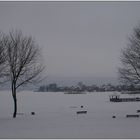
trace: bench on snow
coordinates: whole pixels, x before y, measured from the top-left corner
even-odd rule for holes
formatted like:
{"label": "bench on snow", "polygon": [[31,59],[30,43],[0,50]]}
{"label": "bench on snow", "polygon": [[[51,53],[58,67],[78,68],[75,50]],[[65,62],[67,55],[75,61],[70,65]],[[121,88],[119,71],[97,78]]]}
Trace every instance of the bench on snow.
{"label": "bench on snow", "polygon": [[87,111],[77,111],[77,114],[87,114]]}
{"label": "bench on snow", "polygon": [[136,115],[126,115],[127,118],[132,117],[139,117],[140,115],[134,114]]}

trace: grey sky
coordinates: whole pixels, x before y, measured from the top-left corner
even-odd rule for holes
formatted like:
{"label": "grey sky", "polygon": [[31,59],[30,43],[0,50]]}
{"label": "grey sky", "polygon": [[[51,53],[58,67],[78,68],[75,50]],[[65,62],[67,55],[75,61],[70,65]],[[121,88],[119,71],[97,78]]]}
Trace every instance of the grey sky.
{"label": "grey sky", "polygon": [[6,32],[10,29],[14,28],[23,30],[24,33],[28,35],[33,35],[36,39],[37,43],[41,46],[45,63],[47,67],[47,75],[64,76],[80,76],[113,77],[117,77],[117,68],[119,64],[120,49],[126,46],[127,40],[127,36],[129,36],[133,29],[140,21],[140,2],[0,2],[0,29],[5,32]]}

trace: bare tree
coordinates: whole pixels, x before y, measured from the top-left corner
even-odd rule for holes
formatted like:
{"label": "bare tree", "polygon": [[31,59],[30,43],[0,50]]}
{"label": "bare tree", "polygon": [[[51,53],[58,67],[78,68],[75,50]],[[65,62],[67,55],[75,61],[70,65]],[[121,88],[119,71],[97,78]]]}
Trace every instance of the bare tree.
{"label": "bare tree", "polygon": [[4,35],[1,31],[0,34],[0,83],[3,83],[7,81],[5,78],[5,70],[7,66],[6,63],[6,57],[5,52],[4,39]]}
{"label": "bare tree", "polygon": [[120,58],[122,63],[122,67],[118,69],[119,75],[119,79],[120,77],[121,82],[124,82],[128,84],[140,84],[140,25],[135,28],[134,27],[133,33],[129,38],[129,42],[126,48],[122,49],[121,53],[121,57]]}
{"label": "bare tree", "polygon": [[23,85],[39,80],[40,75],[44,68],[40,61],[40,53],[39,46],[35,43],[34,39],[30,36],[24,36],[22,32],[17,30],[15,31],[10,31],[8,35],[5,36],[4,41],[4,45],[6,49],[7,61],[8,66],[5,73],[6,73],[6,75],[9,79],[11,81],[12,97],[13,95],[14,105],[14,111],[13,116],[15,119],[17,112],[17,100],[16,93],[18,88]]}

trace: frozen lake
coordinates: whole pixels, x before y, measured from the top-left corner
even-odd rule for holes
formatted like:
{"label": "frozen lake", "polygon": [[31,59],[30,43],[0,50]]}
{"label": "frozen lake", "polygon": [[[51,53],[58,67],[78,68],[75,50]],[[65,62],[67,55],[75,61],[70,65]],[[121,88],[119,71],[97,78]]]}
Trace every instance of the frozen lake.
{"label": "frozen lake", "polygon": [[[62,93],[44,92],[33,92],[27,91],[17,93],[18,103],[18,113],[25,113],[22,115],[18,115],[16,119],[12,119],[13,107],[13,101],[12,96],[10,91],[0,91],[0,138],[140,138],[140,118],[126,118],[126,114],[139,114],[136,112],[140,107],[140,102],[133,102],[113,103],[109,102],[109,95],[113,93],[109,92],[99,92],[89,93],[81,95],[69,95]],[[76,111],[80,110],[87,110],[87,114],[76,114]],[[36,114],[34,115],[30,115],[33,110]],[[117,118],[111,118],[114,114]],[[122,96],[128,96],[127,94]],[[83,106],[83,108],[80,107]]]}

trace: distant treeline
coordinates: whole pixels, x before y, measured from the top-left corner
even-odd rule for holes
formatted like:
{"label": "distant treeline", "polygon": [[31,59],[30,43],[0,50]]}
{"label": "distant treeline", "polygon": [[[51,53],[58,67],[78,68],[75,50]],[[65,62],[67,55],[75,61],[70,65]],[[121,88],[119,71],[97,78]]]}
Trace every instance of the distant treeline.
{"label": "distant treeline", "polygon": [[107,84],[104,84],[100,86],[94,85],[86,85],[81,82],[80,82],[75,86],[62,86],[64,87],[60,86],[62,87],[59,86],[55,83],[54,83],[47,85],[43,85],[39,87],[38,91],[41,92],[62,92],[77,91],[94,92],[98,92],[113,91],[133,91],[140,90],[140,86],[135,87],[134,85],[112,85],[111,83]]}

